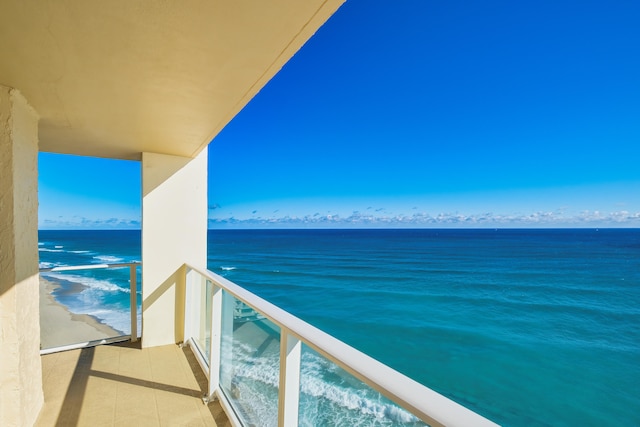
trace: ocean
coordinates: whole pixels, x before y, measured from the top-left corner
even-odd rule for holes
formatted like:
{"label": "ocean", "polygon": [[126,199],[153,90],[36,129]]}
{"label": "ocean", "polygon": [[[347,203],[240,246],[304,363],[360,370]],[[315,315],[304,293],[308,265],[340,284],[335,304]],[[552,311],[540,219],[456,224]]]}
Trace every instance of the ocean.
{"label": "ocean", "polygon": [[[124,335],[129,335],[131,331],[130,318],[130,273],[128,268],[120,269],[82,270],[70,272],[48,272],[40,274],[43,278],[61,284],[60,288],[53,292],[54,298],[69,309],[72,313],[92,315]],[[141,262],[141,231],[125,230],[89,230],[39,230],[39,260],[40,268],[49,268],[61,266],[74,266],[95,264]],[[138,276],[137,303],[141,308],[141,268],[137,267]],[[86,288],[79,292],[73,287],[77,283],[85,284]],[[140,315],[142,311],[138,310],[138,333],[141,329]]]}
{"label": "ocean", "polygon": [[[640,278],[640,229],[474,230],[397,229],[391,230],[209,230],[208,268],[446,396],[504,426],[640,426]],[[140,261],[140,231],[40,231],[40,266]],[[128,308],[128,271],[110,278],[108,272],[88,271],[89,288],[69,301],[55,297],[73,311],[83,302],[90,313],[123,332],[129,319],[118,320]],[[369,405],[350,405],[352,395],[326,395],[333,408],[344,411],[344,420],[370,419]],[[333,384],[316,384],[317,390],[330,390]]]}

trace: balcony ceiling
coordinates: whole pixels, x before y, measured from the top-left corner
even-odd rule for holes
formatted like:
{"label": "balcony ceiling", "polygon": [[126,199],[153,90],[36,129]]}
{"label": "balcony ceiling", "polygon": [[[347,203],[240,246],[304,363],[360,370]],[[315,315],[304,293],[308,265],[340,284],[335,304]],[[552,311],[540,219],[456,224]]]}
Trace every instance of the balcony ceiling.
{"label": "balcony ceiling", "polygon": [[0,5],[0,84],[18,89],[40,115],[39,135],[41,151],[124,159],[139,159],[142,151],[191,157],[199,153],[333,13],[344,0],[243,0],[135,1],[73,0],[61,1],[1,0]]}

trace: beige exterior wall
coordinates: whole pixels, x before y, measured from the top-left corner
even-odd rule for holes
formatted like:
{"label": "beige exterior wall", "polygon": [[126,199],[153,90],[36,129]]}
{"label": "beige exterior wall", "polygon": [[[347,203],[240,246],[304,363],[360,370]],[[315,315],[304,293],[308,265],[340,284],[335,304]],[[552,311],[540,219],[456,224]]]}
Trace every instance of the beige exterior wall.
{"label": "beige exterior wall", "polygon": [[200,268],[206,268],[207,238],[207,149],[193,159],[152,153],[142,153],[142,263],[142,347],[150,347],[183,341],[184,319],[183,281],[181,267],[185,262]]}
{"label": "beige exterior wall", "polygon": [[40,355],[39,288],[37,215],[38,205],[37,196],[38,116],[17,90],[0,86],[0,426],[32,426],[43,404],[42,375]]}

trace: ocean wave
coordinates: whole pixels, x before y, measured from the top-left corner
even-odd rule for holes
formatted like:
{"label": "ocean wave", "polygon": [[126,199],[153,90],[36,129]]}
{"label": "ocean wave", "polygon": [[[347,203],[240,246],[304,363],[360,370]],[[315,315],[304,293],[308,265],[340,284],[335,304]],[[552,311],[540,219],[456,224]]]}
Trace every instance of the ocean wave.
{"label": "ocean wave", "polygon": [[[130,312],[128,305],[130,290],[127,286],[121,286],[108,279],[99,279],[89,276],[57,272],[42,273],[43,278],[54,281],[78,283],[84,286],[81,291],[77,293],[54,295],[57,301],[65,306],[71,313],[91,315],[114,329],[120,334],[130,334]],[[138,325],[141,326],[141,310],[137,310]],[[63,290],[67,287],[63,285]]]}
{"label": "ocean wave", "polygon": [[97,256],[94,256],[93,258],[100,261],[108,263],[115,263],[124,261],[124,259],[119,257],[108,255],[101,255]]}
{"label": "ocean wave", "polygon": [[226,271],[230,271],[235,270],[238,268],[236,267],[231,266],[233,267],[220,266],[221,270]]}
{"label": "ocean wave", "polygon": [[59,249],[61,249],[65,247],[61,245],[57,245],[55,246],[54,247],[54,248]]}
{"label": "ocean wave", "polygon": [[92,251],[86,250],[72,250],[74,251],[69,251],[70,253],[81,254],[89,253]]}
{"label": "ocean wave", "polygon": [[[112,309],[101,307],[97,307],[89,310],[85,313],[84,313],[95,317],[103,323],[109,326],[122,334],[130,334],[130,313],[128,310],[116,309]],[[141,330],[141,314],[139,309],[137,314],[138,328],[138,334]]]}
{"label": "ocean wave", "polygon": [[303,364],[302,369],[302,380],[301,392],[313,397],[326,399],[338,406],[352,411],[356,411],[364,415],[372,416],[377,419],[385,419],[401,423],[414,423],[419,421],[416,417],[399,407],[391,403],[387,403],[382,400],[382,397],[374,396],[370,390],[346,388],[340,385],[330,383],[325,381],[320,377],[316,377],[305,373],[305,367]]}
{"label": "ocean wave", "polygon": [[61,265],[59,263],[51,262],[39,262],[39,268],[53,268],[59,266]]}
{"label": "ocean wave", "polygon": [[38,251],[45,252],[58,252],[56,253],[64,252],[64,250],[60,249],[54,249],[42,248],[38,248]]}
{"label": "ocean wave", "polygon": [[[344,413],[338,416],[347,419],[352,419],[367,416],[371,417],[385,425],[390,421],[395,425],[423,425],[417,417],[389,401],[379,393],[356,380],[334,364],[314,353],[305,352],[302,356],[301,371],[301,393],[333,406],[332,413],[339,408]],[[234,367],[234,378],[231,382],[243,389],[241,395],[254,394],[247,390],[251,385],[244,385],[236,378],[245,378],[275,388],[279,386],[279,360],[277,354],[261,357],[253,357],[255,349],[234,340],[233,345],[233,358],[237,361]],[[326,378],[335,378],[335,382],[327,381]]]}
{"label": "ocean wave", "polygon": [[59,273],[46,273],[45,278],[49,278],[67,281],[81,284],[92,290],[97,290],[105,292],[117,292],[130,293],[130,289],[122,287],[109,281],[97,279],[90,277],[78,275]]}

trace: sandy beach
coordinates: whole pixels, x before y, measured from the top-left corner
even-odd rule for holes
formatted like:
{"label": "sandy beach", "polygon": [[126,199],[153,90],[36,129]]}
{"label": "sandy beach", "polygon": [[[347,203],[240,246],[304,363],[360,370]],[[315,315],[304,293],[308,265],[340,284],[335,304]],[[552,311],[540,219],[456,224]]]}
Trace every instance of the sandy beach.
{"label": "sandy beach", "polygon": [[[118,336],[122,334],[90,315],[71,313],[67,308],[56,301],[52,294],[60,285],[41,277],[40,282],[40,300],[41,348],[44,349]],[[77,284],[71,292],[80,292],[85,287],[81,284]]]}

